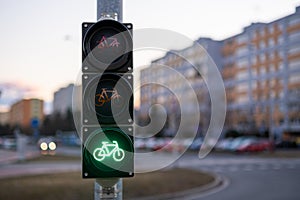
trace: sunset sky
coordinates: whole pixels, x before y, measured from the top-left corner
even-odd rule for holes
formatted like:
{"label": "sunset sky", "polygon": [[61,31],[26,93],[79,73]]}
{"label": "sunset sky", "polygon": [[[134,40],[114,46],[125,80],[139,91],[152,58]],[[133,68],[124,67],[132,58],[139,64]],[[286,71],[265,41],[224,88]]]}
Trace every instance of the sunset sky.
{"label": "sunset sky", "polygon": [[[0,75],[0,111],[6,111],[12,103],[20,99],[33,97],[45,99],[46,104],[46,113],[50,112],[54,91],[75,81],[80,74],[81,50],[81,22],[92,22],[96,20],[96,0],[0,0],[0,17],[1,33],[0,42],[1,46],[0,51],[1,70]],[[124,0],[124,22],[130,22],[134,24],[135,29],[144,28],[165,28],[185,35],[195,40],[201,37],[210,37],[214,39],[222,39],[241,32],[243,27],[247,26],[254,22],[269,22],[294,12],[296,6],[300,6],[300,0],[251,0],[247,1],[235,0],[152,0]],[[147,64],[163,53],[151,53],[146,56],[140,57],[135,56],[135,68]]]}

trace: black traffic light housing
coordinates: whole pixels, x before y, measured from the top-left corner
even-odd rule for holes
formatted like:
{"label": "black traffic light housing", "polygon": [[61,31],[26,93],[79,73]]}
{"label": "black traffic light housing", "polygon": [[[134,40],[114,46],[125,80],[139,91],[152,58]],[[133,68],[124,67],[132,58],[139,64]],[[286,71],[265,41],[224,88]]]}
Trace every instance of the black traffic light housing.
{"label": "black traffic light housing", "polygon": [[106,19],[93,23],[83,23],[82,26],[82,126],[82,178],[89,178],[133,177],[134,171],[133,103],[133,57],[132,24],[128,23],[121,23],[114,20]]}
{"label": "black traffic light housing", "polygon": [[83,73],[115,72],[124,73],[128,72],[131,73],[133,68],[132,50],[133,46],[132,39],[132,24],[128,23],[121,23],[114,20],[102,20],[96,23],[82,23],[82,39],[83,37],[82,46],[82,63],[83,61],[82,69]]}

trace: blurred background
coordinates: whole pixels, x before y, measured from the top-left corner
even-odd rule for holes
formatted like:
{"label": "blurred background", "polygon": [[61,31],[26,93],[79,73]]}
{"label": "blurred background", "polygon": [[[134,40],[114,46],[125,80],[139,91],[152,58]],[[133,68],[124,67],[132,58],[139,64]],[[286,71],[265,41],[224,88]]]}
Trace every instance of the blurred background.
{"label": "blurred background", "polygon": [[[149,110],[156,103],[163,106],[167,114],[166,122],[161,130],[151,137],[146,137],[151,130],[144,129],[136,131],[145,138],[136,138],[135,143],[138,152],[148,152],[168,146],[158,160],[180,152],[186,148],[190,149],[175,166],[217,174],[213,177],[228,177],[232,183],[221,196],[227,199],[240,197],[260,191],[262,196],[255,194],[258,199],[298,199],[300,194],[295,188],[299,181],[295,172],[300,169],[299,155],[300,134],[300,0],[268,0],[262,1],[214,0],[210,1],[176,0],[153,1],[123,0],[123,21],[133,23],[134,29],[149,28],[160,28],[172,30],[191,38],[191,45],[176,47],[169,52],[163,52],[155,49],[135,52],[134,63],[136,85],[141,85],[135,95],[135,123],[143,127],[150,123]],[[37,0],[0,0],[1,47],[0,52],[1,69],[0,78],[0,183],[5,184],[7,177],[36,173],[74,171],[80,170],[80,141],[74,125],[72,111],[72,96],[74,85],[81,72],[81,23],[86,22],[95,22],[97,17],[97,1]],[[221,136],[206,162],[200,162],[196,155],[202,145],[210,123],[211,109],[211,101],[204,78],[213,79],[215,75],[208,72],[212,64],[218,68],[224,81],[227,105],[226,118]],[[168,145],[178,131],[178,127],[182,113],[192,114],[199,111],[201,116],[197,127],[185,127],[186,135],[196,131],[196,138],[183,138]],[[167,66],[183,75],[193,90],[200,104],[196,106],[187,102],[185,107],[180,107],[177,98],[172,91],[188,98],[192,96],[174,74],[170,76],[163,65]],[[152,114],[157,120],[165,114],[158,110],[153,109]],[[150,81],[164,83],[168,88],[153,84],[145,84]],[[258,180],[267,180],[267,184],[254,186]],[[60,199],[80,199],[81,193],[72,197]],[[141,163],[141,168],[146,168],[153,163]],[[218,199],[218,193],[207,199]],[[41,154],[47,157],[39,161]],[[272,194],[278,188],[281,193]],[[186,59],[181,58],[178,54],[184,55]],[[204,49],[196,48],[200,44]],[[227,183],[224,178],[222,183]]]}

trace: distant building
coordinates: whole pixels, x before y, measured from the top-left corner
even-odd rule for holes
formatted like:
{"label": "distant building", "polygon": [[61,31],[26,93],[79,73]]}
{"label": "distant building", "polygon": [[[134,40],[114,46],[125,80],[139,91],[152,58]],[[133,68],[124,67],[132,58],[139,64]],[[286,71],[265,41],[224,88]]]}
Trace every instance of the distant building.
{"label": "distant building", "polygon": [[222,72],[226,88],[228,106],[226,126],[243,131],[248,131],[254,128],[262,133],[268,131],[279,137],[282,130],[296,130],[300,131],[300,33],[300,7],[297,7],[295,13],[272,22],[268,23],[255,23],[245,28],[243,32],[224,40],[222,49],[223,61],[223,70]]}
{"label": "distant building", "polygon": [[67,87],[61,88],[57,91],[54,93],[53,108],[53,112],[55,113],[59,113],[63,115],[64,115],[68,112],[67,111],[72,109],[72,99],[74,84],[69,84]]}
{"label": "distant building", "polygon": [[[276,138],[281,138],[284,131],[300,132],[300,10],[300,5],[295,13],[269,23],[254,23],[244,29],[242,33],[233,36],[220,41],[215,41],[208,38],[200,38],[197,42],[203,46],[220,70],[224,81],[227,99],[227,112],[224,130],[234,129],[246,133],[253,133],[257,132],[263,134],[269,133]],[[200,111],[201,115],[199,125],[205,131],[209,123],[210,111],[210,100],[205,83],[202,76],[213,79],[215,74],[209,74],[210,64],[207,54],[196,50],[194,45],[182,50],[169,52],[163,57],[152,62],[151,66],[141,70],[141,100],[139,118],[147,123],[149,108],[156,103],[163,104],[170,116],[176,116],[178,106],[172,91],[176,91],[181,96],[190,97],[189,93],[178,77],[168,73],[165,66],[174,69],[186,78],[196,93],[200,104],[199,108],[187,103],[181,110],[187,112]],[[179,123],[179,119],[169,119],[168,126],[172,127],[174,123]],[[165,88],[158,84],[144,84],[148,82],[161,83],[170,88]],[[201,71],[201,75],[197,74],[191,64]],[[193,62],[191,63],[185,62],[184,57]]]}
{"label": "distant building", "polygon": [[44,118],[44,114],[43,109],[44,105],[44,101],[39,99],[24,99],[17,102],[11,106],[10,113],[10,117],[9,121],[11,126],[18,126],[26,128],[31,127],[31,123],[33,119],[38,119],[39,122],[42,122]]}
{"label": "distant building", "polygon": [[10,114],[9,112],[0,112],[0,125],[4,125],[9,124]]}
{"label": "distant building", "polygon": [[[172,51],[169,52],[163,57],[153,61],[151,65],[141,71],[141,95],[140,118],[142,122],[147,122],[148,113],[151,106],[155,104],[163,105],[167,112],[168,116],[166,129],[164,132],[171,135],[176,134],[181,116],[184,113],[191,116],[196,113],[201,112],[199,124],[195,127],[185,127],[187,133],[195,130],[198,126],[201,127],[200,133],[206,131],[208,127],[210,118],[210,103],[208,91],[203,77],[212,78],[209,72],[210,68],[215,67],[214,64],[206,52],[211,53],[218,66],[220,59],[220,45],[221,43],[208,38],[201,38],[193,43],[195,44],[182,50]],[[180,107],[178,99],[185,104]],[[197,100],[196,104],[192,99]],[[199,106],[197,102],[202,102]],[[202,47],[199,46],[201,43]]]}

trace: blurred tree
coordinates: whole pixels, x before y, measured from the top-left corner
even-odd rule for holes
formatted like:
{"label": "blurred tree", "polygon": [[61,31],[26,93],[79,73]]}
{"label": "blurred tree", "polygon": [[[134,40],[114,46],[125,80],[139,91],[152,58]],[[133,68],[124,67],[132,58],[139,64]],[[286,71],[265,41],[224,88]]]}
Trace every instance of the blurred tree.
{"label": "blurred tree", "polygon": [[40,129],[42,135],[55,135],[55,134],[58,130],[61,131],[76,131],[75,126],[71,109],[68,109],[65,115],[62,115],[58,112],[54,113],[51,115],[46,116]]}
{"label": "blurred tree", "polygon": [[7,135],[8,135],[12,134],[11,127],[7,124],[4,125],[0,124],[0,136]]}
{"label": "blurred tree", "polygon": [[229,129],[225,134],[225,138],[234,138],[242,136],[241,135],[238,131],[233,129]]}

